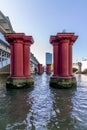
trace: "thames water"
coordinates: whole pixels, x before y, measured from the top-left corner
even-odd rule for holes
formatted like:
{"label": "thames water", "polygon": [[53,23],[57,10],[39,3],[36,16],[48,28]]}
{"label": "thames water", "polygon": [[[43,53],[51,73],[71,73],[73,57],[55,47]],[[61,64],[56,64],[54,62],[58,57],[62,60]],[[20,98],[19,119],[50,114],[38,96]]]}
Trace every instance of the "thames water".
{"label": "thames water", "polygon": [[45,73],[41,74],[43,75],[35,75],[34,78],[34,87],[33,87],[26,89],[18,89],[20,90],[13,89],[7,90],[5,86],[7,78],[7,76],[1,76],[0,79],[0,130],[87,130],[87,76],[85,75],[76,75],[77,83],[77,88],[73,89],[55,89],[50,87],[49,84],[50,76]]}

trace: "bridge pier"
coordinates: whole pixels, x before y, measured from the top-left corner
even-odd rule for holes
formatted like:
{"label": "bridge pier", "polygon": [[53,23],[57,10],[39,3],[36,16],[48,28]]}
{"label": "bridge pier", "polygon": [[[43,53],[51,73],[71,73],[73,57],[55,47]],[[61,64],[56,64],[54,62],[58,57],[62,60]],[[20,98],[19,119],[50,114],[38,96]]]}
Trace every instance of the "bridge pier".
{"label": "bridge pier", "polygon": [[33,38],[30,36],[25,36],[25,34],[23,33],[18,33],[13,34],[9,34],[6,36],[6,40],[10,43],[11,49],[11,73],[9,78],[8,79],[7,83],[7,87],[14,88],[28,87],[33,85],[34,83],[32,76],[30,74],[30,46],[33,42]]}
{"label": "bridge pier", "polygon": [[42,74],[43,72],[43,68],[42,64],[38,64],[38,74]]}
{"label": "bridge pier", "polygon": [[23,51],[24,54],[23,55],[24,60],[23,61],[23,72],[25,77],[27,78],[31,78],[30,69],[30,46],[33,42],[33,40],[31,36],[27,36],[24,38]]}
{"label": "bridge pier", "polygon": [[51,64],[47,64],[46,67],[46,72],[47,74],[51,74]]}
{"label": "bridge pier", "polygon": [[59,33],[55,36],[51,36],[50,38],[50,42],[53,46],[54,63],[54,73],[50,80],[50,86],[60,88],[69,88],[75,86],[76,86],[76,80],[74,76],[72,74],[72,46],[74,42],[75,42],[78,37],[79,36],[75,36],[74,33]]}

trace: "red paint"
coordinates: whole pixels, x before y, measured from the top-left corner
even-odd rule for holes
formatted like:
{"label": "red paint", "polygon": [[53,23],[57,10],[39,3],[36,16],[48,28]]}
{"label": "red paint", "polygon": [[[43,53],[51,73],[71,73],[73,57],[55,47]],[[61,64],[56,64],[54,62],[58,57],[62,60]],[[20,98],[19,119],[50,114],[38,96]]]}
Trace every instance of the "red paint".
{"label": "red paint", "polygon": [[47,64],[46,67],[46,71],[47,73],[51,73],[51,64]]}
{"label": "red paint", "polygon": [[72,45],[74,44],[70,42],[69,47],[69,75],[72,76]]}
{"label": "red paint", "polygon": [[68,50],[69,46],[69,41],[67,40],[62,40],[59,45],[59,51],[60,49],[59,57],[60,61],[59,64],[59,68],[60,72],[59,75],[62,76],[69,76],[69,63],[68,65],[69,61],[68,63],[69,59],[68,60],[69,56],[69,51],[68,53],[69,49]]}
{"label": "red paint", "polygon": [[19,34],[15,33],[17,34],[9,34],[6,36],[6,40],[10,43],[11,49],[11,77],[21,78],[22,76],[22,78],[25,77],[25,78],[30,77],[30,46],[33,42],[33,38],[30,36],[25,36],[25,34],[23,33],[17,33]]}
{"label": "red paint", "polygon": [[23,72],[25,77],[30,77],[30,46],[33,42],[33,38],[30,36],[25,36],[24,38],[23,51],[23,60],[24,58],[23,63],[24,67],[23,68]]}
{"label": "red paint", "polygon": [[58,76],[59,74],[59,45],[56,39],[56,36],[51,36],[50,41],[53,46],[53,56],[54,70],[54,76]]}
{"label": "red paint", "polygon": [[14,70],[13,68],[14,72],[13,76],[16,77],[23,77],[23,41],[18,39],[16,39],[16,41],[14,43],[14,56],[13,54],[14,64],[13,62],[14,66]]}
{"label": "red paint", "polygon": [[23,40],[24,34],[22,33],[23,34],[19,33],[21,34],[8,34],[8,36],[6,36],[6,40],[10,43],[11,49],[11,77],[23,77],[24,76],[23,73]]}
{"label": "red paint", "polygon": [[55,36],[51,36],[50,38],[50,42],[53,46],[53,51],[54,59],[53,57],[54,63],[54,75],[52,76],[54,76],[58,77],[56,76],[63,77],[68,77],[72,76],[72,46],[74,42],[75,42],[78,37],[79,36],[75,36],[74,33],[59,33]]}
{"label": "red paint", "polygon": [[58,43],[54,43],[53,46],[53,55],[54,53],[53,57],[53,61],[55,65],[54,68],[54,76],[59,74],[59,66],[58,68],[59,64],[58,65],[59,60],[58,53],[59,52],[58,48],[59,50]]}
{"label": "red paint", "polygon": [[42,64],[38,64],[38,73],[41,74],[43,73],[43,68]]}

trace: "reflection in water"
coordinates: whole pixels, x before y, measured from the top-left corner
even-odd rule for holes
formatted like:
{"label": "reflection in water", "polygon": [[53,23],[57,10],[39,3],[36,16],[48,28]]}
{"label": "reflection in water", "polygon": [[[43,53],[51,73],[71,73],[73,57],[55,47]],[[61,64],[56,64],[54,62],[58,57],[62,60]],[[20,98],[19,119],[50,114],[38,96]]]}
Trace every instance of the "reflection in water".
{"label": "reflection in water", "polygon": [[78,84],[79,86],[81,82],[81,74],[78,74],[76,77]]}
{"label": "reflection in water", "polygon": [[77,76],[78,86],[76,90],[70,89],[69,90],[63,89],[54,89],[49,87],[49,82],[50,76],[46,75],[46,73],[45,72],[42,76],[37,75],[34,77],[35,81],[35,85],[34,88],[30,89],[12,90],[6,90],[5,86],[6,78],[2,77],[0,79],[0,130],[48,130],[86,130],[87,128],[87,81],[86,76],[82,75],[75,75]]}
{"label": "reflection in water", "polygon": [[28,124],[27,129],[38,130],[47,130],[46,126],[50,119],[52,112],[52,103],[53,103],[52,99],[52,95],[49,88],[49,76],[48,76],[45,74],[41,75],[43,76],[36,76],[35,79],[35,86],[34,91],[31,92],[30,96],[29,96],[32,102],[32,106],[30,110],[30,111],[27,116],[27,120]]}
{"label": "reflection in water", "polygon": [[28,112],[31,106],[31,102],[30,104],[29,100],[29,98],[27,102],[27,97],[28,95],[23,94],[26,92],[22,91],[20,92],[14,91],[13,90],[10,94],[9,96],[9,92],[7,92],[7,96],[4,100],[4,97],[1,101],[0,99],[0,128],[3,130],[6,128],[7,129],[14,129],[12,128],[19,129],[24,129],[26,125],[26,124],[25,120]]}
{"label": "reflection in water", "polygon": [[54,116],[51,116],[50,123],[49,121],[48,127],[50,130],[54,130],[52,129],[57,130],[57,129],[60,130],[71,130],[71,129],[73,130],[74,126],[73,121],[73,117],[72,119],[71,115],[73,108],[73,104],[71,100],[73,95],[74,95],[74,90],[56,90],[54,89],[52,90],[54,95],[53,100],[54,101],[53,104],[53,110]]}
{"label": "reflection in water", "polygon": [[[73,110],[72,115],[74,118],[74,125],[76,129],[77,130],[87,130],[87,75],[80,75],[80,80],[81,80],[80,85],[78,81],[78,83],[77,92],[76,90],[75,95],[72,100],[73,102]],[[77,75],[77,79],[79,79],[79,75]]]}
{"label": "reflection in water", "polygon": [[0,90],[3,89],[5,89],[6,85],[6,83],[8,75],[0,75]]}
{"label": "reflection in water", "polygon": [[[28,89],[26,90],[12,90],[11,93],[12,92],[9,97],[10,98],[9,102],[11,103],[9,105],[8,116],[9,114],[8,119],[9,121],[7,126],[5,127],[7,128],[11,128],[9,129],[13,128],[18,129],[19,128],[20,129],[24,129],[26,125],[26,121],[25,121],[27,114],[28,113],[31,106],[31,102],[28,97],[29,90]],[[8,91],[8,95],[9,95],[10,91]]]}
{"label": "reflection in water", "polygon": [[0,130],[6,130],[4,129],[10,130],[17,129],[21,130],[19,129],[25,129],[26,125],[26,121],[25,121],[27,114],[28,113],[31,106],[31,102],[28,97],[28,96],[30,89],[12,90],[6,90],[5,86],[6,82],[7,76],[3,77],[4,76],[1,76],[0,81]]}

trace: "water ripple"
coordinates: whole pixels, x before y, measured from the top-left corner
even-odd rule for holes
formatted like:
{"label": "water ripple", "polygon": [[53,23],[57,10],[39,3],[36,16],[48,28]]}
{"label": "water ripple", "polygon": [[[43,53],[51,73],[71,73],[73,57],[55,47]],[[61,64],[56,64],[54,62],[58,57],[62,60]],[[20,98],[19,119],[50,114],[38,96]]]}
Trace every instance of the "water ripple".
{"label": "water ripple", "polygon": [[44,75],[38,75],[34,76],[35,84],[34,88],[30,89],[22,90],[14,90],[8,91],[4,88],[6,87],[0,87],[0,130],[47,130],[87,130],[87,76],[79,75],[75,75],[77,76],[78,86],[76,89],[63,90],[50,88],[49,84],[50,76],[46,75],[46,73],[42,74]]}

